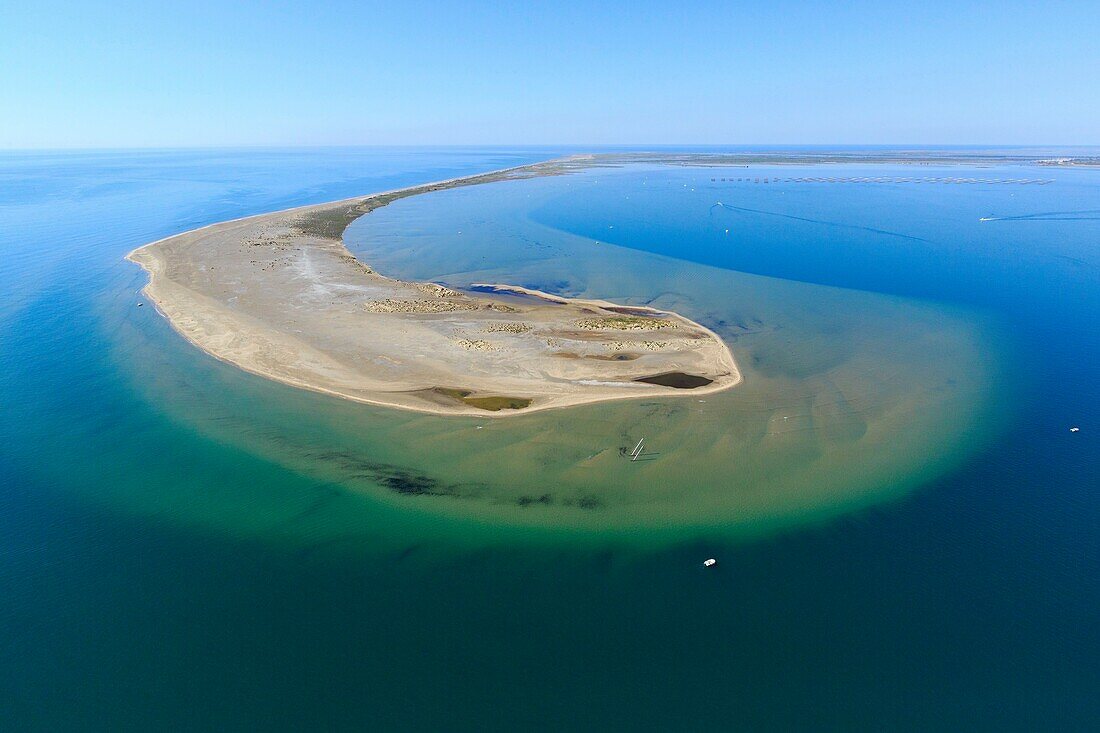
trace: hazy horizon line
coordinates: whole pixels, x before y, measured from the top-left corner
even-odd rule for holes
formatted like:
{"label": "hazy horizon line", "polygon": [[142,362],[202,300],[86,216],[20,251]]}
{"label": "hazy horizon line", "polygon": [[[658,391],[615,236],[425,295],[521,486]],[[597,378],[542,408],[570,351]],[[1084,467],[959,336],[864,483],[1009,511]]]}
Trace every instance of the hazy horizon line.
{"label": "hazy horizon line", "polygon": [[1013,150],[1100,149],[1100,143],[819,143],[652,143],[379,143],[269,144],[203,144],[108,146],[0,147],[0,154],[39,153],[201,151],[206,150],[324,150],[347,149],[489,149],[507,150],[538,149],[574,150],[581,152],[604,150],[628,150],[633,152],[666,151],[670,149],[729,149],[732,153],[739,149],[757,152],[772,150],[842,150],[846,149],[911,150]]}

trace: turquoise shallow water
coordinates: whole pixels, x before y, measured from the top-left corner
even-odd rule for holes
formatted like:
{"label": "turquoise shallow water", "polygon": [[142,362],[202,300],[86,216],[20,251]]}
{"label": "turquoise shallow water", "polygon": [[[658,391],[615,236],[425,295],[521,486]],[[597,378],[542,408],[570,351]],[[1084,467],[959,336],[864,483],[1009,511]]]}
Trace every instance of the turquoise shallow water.
{"label": "turquoise shallow water", "polygon": [[[1086,729],[1097,715],[1097,497],[1098,264],[1097,173],[1085,170],[920,168],[921,177],[1053,178],[1053,184],[796,183],[798,177],[913,176],[912,167],[754,168],[768,183],[730,181],[730,170],[635,168],[448,192],[406,200],[358,221],[348,233],[354,250],[384,272],[462,284],[488,279],[679,308],[728,337],[751,379],[718,402],[597,407],[520,419],[508,431],[368,409],[270,384],[208,359],[178,339],[150,308],[136,308],[142,275],[120,257],[141,243],[217,220],[541,159],[548,151],[349,150],[4,156],[0,165],[0,405],[0,599],[0,701],[12,728],[455,728]],[[658,425],[660,458],[633,475],[584,452]],[[379,480],[401,470],[455,489],[445,496],[398,496]],[[584,511],[561,500],[591,496],[603,505]],[[547,485],[555,503],[523,502]],[[700,558],[719,556],[715,571],[701,571]]]}
{"label": "turquoise shallow water", "polygon": [[[621,527],[642,527],[633,537],[649,545],[660,535],[684,539],[684,525],[706,525],[708,533],[757,533],[894,495],[955,463],[981,439],[975,427],[996,409],[994,394],[1004,386],[995,326],[981,314],[910,299],[744,274],[691,261],[702,237],[684,227],[702,220],[706,234],[717,228],[725,247],[745,246],[740,233],[729,235],[713,211],[713,193],[682,183],[717,172],[685,173],[681,169],[631,167],[458,190],[401,201],[353,224],[346,237],[354,251],[385,273],[467,287],[480,282],[511,282],[572,296],[598,297],[671,309],[707,324],[731,344],[746,379],[742,386],[722,394],[593,406],[550,415],[477,425],[427,419],[408,423],[428,435],[444,430],[445,440],[418,442],[417,466],[426,473],[479,484],[479,497],[462,492],[441,510],[561,527],[596,527],[603,538]],[[612,245],[600,239],[614,224],[582,237],[539,221],[540,213],[580,212],[603,191],[611,191],[598,210],[603,220],[633,221],[655,205],[668,217],[667,227],[650,233],[673,246],[659,255]],[[647,436],[654,452],[644,464],[626,466],[620,454]],[[638,209],[615,211],[618,201]]]}

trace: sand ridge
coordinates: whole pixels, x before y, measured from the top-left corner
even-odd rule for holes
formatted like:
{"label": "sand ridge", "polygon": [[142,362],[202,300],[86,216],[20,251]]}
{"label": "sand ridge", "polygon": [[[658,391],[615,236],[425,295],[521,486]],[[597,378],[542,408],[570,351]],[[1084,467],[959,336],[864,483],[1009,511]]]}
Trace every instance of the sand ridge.
{"label": "sand ridge", "polygon": [[488,284],[461,291],[436,283],[405,282],[381,275],[354,257],[341,240],[350,221],[399,198],[459,186],[566,172],[584,161],[565,159],[224,222],[163,239],[137,249],[126,256],[150,273],[144,292],[177,331],[206,352],[247,371],[291,385],[367,403],[440,414],[500,417],[598,401],[713,392],[735,386],[742,378],[730,349],[710,330],[676,313],[591,299],[571,299],[515,286]]}

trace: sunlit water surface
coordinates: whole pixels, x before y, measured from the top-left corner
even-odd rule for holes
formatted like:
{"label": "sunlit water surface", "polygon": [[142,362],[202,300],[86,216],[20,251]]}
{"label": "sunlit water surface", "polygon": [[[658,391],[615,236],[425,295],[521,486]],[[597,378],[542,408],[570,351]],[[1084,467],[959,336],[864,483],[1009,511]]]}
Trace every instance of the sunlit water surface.
{"label": "sunlit water surface", "polygon": [[[347,238],[352,251],[385,274],[463,285],[492,281],[673,309],[714,328],[732,347],[746,382],[724,394],[602,404],[496,420],[442,418],[356,405],[270,383],[213,360],[180,340],[139,294],[144,276],[121,256],[146,241],[224,219],[537,160],[553,151],[334,150],[7,156],[0,160],[0,405],[0,483],[2,487],[0,697],[17,727],[186,725],[439,728],[704,727],[883,729],[1073,727],[1096,715],[1098,587],[1096,385],[1100,177],[1088,170],[851,166],[715,169],[638,166],[454,190],[403,200],[353,223]],[[1048,185],[896,182],[904,178],[1052,179]],[[637,463],[619,454],[644,436],[651,452]],[[828,183],[799,178],[889,178],[884,182]]]}

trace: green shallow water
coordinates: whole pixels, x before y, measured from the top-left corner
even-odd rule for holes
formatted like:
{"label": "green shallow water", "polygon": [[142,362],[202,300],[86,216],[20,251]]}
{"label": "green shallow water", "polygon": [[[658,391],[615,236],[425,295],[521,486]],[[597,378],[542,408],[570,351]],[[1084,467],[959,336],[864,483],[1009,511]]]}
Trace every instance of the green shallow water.
{"label": "green shallow water", "polygon": [[[541,225],[529,216],[536,206],[567,206],[597,172],[574,176],[509,182],[413,197],[381,209],[352,224],[346,239],[360,257],[386,274],[466,286],[480,282],[504,282],[675,310],[714,328],[731,346],[746,379],[741,386],[719,394],[605,403],[497,420],[428,416],[354,404],[265,382],[205,357],[179,340],[150,310],[120,318],[112,343],[112,361],[170,431],[180,428],[328,485],[322,494],[266,499],[271,508],[257,513],[253,497],[224,494],[199,503],[183,495],[176,510],[183,519],[233,532],[279,530],[314,540],[318,532],[352,542],[357,532],[374,544],[383,535],[402,543],[421,533],[458,542],[617,540],[650,545],[700,536],[753,536],[894,497],[947,471],[982,443],[1000,390],[995,339],[975,313],[902,298],[739,273],[658,255],[635,252]],[[631,462],[621,454],[644,436],[650,449],[642,461]],[[142,505],[139,489],[115,497],[125,506]],[[163,510],[159,495],[148,509]]]}
{"label": "green shallow water", "polygon": [[[990,730],[1091,730],[1100,717],[1098,496],[1100,249],[1096,171],[1020,167],[756,166],[749,172],[635,168],[423,196],[370,214],[348,232],[353,248],[383,272],[460,284],[488,280],[675,308],[712,326],[728,339],[746,374],[746,384],[723,395],[595,406],[496,421],[454,420],[370,408],[269,383],[211,359],[181,340],[138,296],[145,277],[122,257],[135,246],[208,223],[545,159],[543,151],[335,149],[0,155],[0,718],[0,728],[16,730]],[[1054,180],[1050,185],[896,183],[912,176]],[[655,460],[631,465],[616,454],[645,434]],[[828,184],[786,178],[886,177],[895,182]]]}

